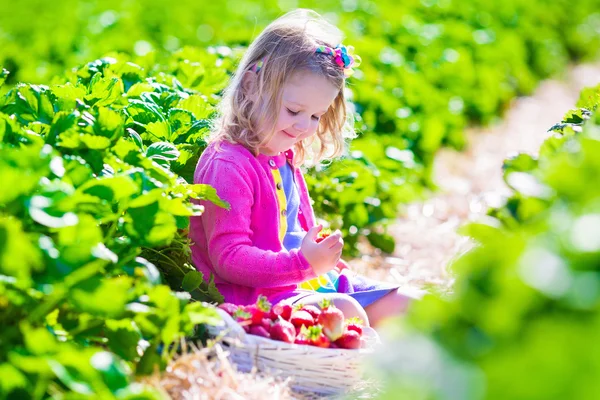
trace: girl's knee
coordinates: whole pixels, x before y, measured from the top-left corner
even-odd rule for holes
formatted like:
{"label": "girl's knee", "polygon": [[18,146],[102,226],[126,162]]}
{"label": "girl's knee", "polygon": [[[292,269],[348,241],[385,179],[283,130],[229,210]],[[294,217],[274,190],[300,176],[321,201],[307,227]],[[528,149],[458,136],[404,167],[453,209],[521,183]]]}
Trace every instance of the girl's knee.
{"label": "girl's knee", "polygon": [[364,325],[369,326],[369,320],[366,312],[364,308],[353,298],[349,296],[337,296],[332,299],[335,306],[343,312],[345,319],[352,318],[358,318],[363,321]]}

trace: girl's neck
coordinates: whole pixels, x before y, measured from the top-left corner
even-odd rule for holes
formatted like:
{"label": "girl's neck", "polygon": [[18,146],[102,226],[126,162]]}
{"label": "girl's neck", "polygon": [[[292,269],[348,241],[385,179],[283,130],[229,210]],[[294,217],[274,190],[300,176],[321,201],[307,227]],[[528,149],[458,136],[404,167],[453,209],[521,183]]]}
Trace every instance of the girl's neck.
{"label": "girl's neck", "polygon": [[273,156],[277,156],[281,154],[281,152],[271,152],[267,150],[259,149],[259,154],[261,154],[272,157]]}

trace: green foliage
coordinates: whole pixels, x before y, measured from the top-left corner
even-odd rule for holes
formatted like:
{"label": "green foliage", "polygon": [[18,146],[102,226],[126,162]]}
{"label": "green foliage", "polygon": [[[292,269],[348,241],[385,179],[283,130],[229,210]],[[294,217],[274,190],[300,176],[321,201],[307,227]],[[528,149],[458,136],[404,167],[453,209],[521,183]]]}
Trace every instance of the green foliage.
{"label": "green foliage", "polygon": [[[314,8],[336,23],[347,35],[346,43],[354,45],[364,61],[358,73],[349,81],[354,103],[358,112],[357,127],[364,135],[352,144],[352,151],[359,151],[367,158],[368,167],[357,166],[356,177],[349,177],[348,167],[336,166],[314,174],[310,187],[318,198],[329,198],[327,202],[315,201],[315,212],[343,231],[347,240],[346,253],[353,253],[358,236],[366,235],[378,247],[393,250],[388,240],[381,241],[379,235],[385,235],[385,222],[395,216],[399,203],[414,199],[433,186],[429,180],[434,153],[442,146],[461,148],[465,145],[464,128],[471,123],[492,122],[515,96],[531,92],[539,79],[562,72],[570,60],[589,59],[597,56],[600,40],[597,34],[600,24],[598,0],[521,1],[447,0],[369,1],[307,0],[296,2],[241,0],[230,3],[152,0],[141,2],[64,0],[60,2],[23,1],[5,4],[0,19],[4,35],[0,35],[0,64],[10,71],[7,87],[20,81],[45,83],[62,74],[66,67],[80,64],[116,51],[143,57],[147,67],[157,61],[173,65],[183,86],[192,88],[201,83],[204,95],[219,93],[224,68],[198,64],[192,57],[187,64],[171,60],[172,52],[184,46],[224,45],[217,50],[225,55],[238,45],[246,46],[263,27],[283,12],[295,7]],[[109,80],[93,83],[100,90],[111,87],[103,99],[89,92],[88,101],[108,102],[122,90],[131,94],[144,92],[145,84],[137,81],[138,67],[123,66],[123,88]],[[152,120],[145,133],[168,140],[170,133],[164,120]],[[191,97],[179,108],[196,113],[205,108],[201,97]],[[376,190],[351,188],[355,183],[362,187],[368,176],[377,176]],[[131,112],[150,118],[157,109],[131,105]],[[184,121],[188,113],[176,110],[170,119]],[[101,147],[107,144],[107,139],[94,138],[88,145]],[[350,191],[352,195],[336,195],[339,188]],[[402,160],[393,158],[399,149]],[[81,138],[84,143],[93,139]]]}
{"label": "green foliage", "polygon": [[[132,385],[133,374],[142,375],[164,368],[184,337],[193,335],[197,324],[218,322],[215,309],[193,300],[223,301],[212,280],[206,280],[192,268],[187,230],[190,216],[202,215],[203,209],[196,201],[205,200],[227,207],[210,186],[187,183],[185,177],[194,166],[205,143],[204,138],[215,100],[211,95],[225,85],[228,74],[212,72],[202,81],[204,67],[229,61],[220,56],[185,49],[175,55],[172,66],[154,71],[123,58],[105,58],[92,62],[52,85],[19,84],[0,99],[0,175],[5,186],[0,195],[0,323],[4,327],[0,336],[0,398],[40,398],[46,395],[85,398],[160,398],[160,393],[142,385]],[[172,288],[161,284],[161,272]],[[187,66],[192,59],[198,71]]]}
{"label": "green foliage", "polygon": [[[431,296],[414,305],[409,324],[396,330],[406,353],[393,361],[402,367],[390,376],[390,392],[395,398],[528,399],[595,398],[600,395],[600,354],[595,344],[600,322],[600,190],[595,183],[600,173],[600,115],[598,109],[599,87],[583,90],[578,106],[587,106],[568,112],[562,122],[551,128],[554,133],[541,147],[538,156],[520,155],[505,162],[505,179],[514,192],[503,206],[489,211],[490,218],[487,222],[471,223],[463,231],[477,242],[477,246],[451,265],[457,277],[452,294]],[[406,363],[407,358],[420,356],[427,354],[422,364]]]}

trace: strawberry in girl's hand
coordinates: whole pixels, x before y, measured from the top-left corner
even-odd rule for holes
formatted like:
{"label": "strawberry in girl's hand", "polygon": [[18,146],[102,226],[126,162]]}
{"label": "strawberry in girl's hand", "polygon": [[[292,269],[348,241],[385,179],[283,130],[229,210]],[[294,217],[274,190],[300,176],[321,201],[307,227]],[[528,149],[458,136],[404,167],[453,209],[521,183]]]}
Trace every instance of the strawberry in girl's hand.
{"label": "strawberry in girl's hand", "polygon": [[306,311],[301,310],[297,310],[292,313],[290,318],[290,322],[298,329],[303,326],[309,327],[315,324],[314,319],[310,313]]}
{"label": "strawberry in girl's hand", "polygon": [[320,231],[316,239],[315,238],[316,243],[319,243],[323,241],[323,240],[331,235],[331,229],[327,228]]}
{"label": "strawberry in girl's hand", "polygon": [[308,328],[306,335],[308,339],[310,344],[317,347],[328,348],[331,342],[323,332],[322,327],[318,325],[313,326]]}
{"label": "strawberry in girl's hand", "polygon": [[362,330],[363,325],[363,321],[357,317],[354,317],[347,320],[346,321],[346,329],[355,331],[360,335],[362,335],[363,329]]}
{"label": "strawberry in girl's hand", "polygon": [[249,329],[249,333],[255,335],[267,338],[271,337],[270,333],[262,326],[260,325],[251,325]]}
{"label": "strawberry in girl's hand", "polygon": [[289,343],[294,343],[296,336],[296,330],[294,326],[291,322],[287,321],[280,317],[273,325],[270,332],[271,338],[277,340]]}
{"label": "strawberry in girl's hand", "polygon": [[317,323],[323,326],[323,331],[328,338],[333,341],[337,340],[341,336],[344,331],[344,316],[341,310],[335,307],[330,300],[324,299],[321,303],[321,313],[317,319]]}
{"label": "strawberry in girl's hand", "polygon": [[316,320],[320,314],[321,312],[321,310],[317,307],[313,305],[304,305],[299,309],[305,311],[306,311]]}
{"label": "strawberry in girl's hand", "polygon": [[274,305],[271,309],[269,316],[273,321],[276,321],[280,317],[287,321],[290,319],[293,309],[291,305],[287,304],[281,304],[279,303]]}
{"label": "strawberry in girl's hand", "polygon": [[230,315],[233,316],[234,314],[238,309],[239,308],[238,305],[237,305],[230,303],[223,303],[219,305],[218,306],[218,307],[226,312]]}
{"label": "strawberry in girl's hand", "polygon": [[353,330],[346,330],[341,337],[336,340],[335,343],[338,347],[346,349],[357,349],[361,347],[361,339],[359,333]]}

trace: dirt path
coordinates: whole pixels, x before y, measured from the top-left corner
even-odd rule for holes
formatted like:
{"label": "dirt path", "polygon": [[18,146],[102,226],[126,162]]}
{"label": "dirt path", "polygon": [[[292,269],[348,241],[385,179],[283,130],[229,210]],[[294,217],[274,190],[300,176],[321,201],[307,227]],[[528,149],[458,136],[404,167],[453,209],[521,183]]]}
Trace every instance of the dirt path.
{"label": "dirt path", "polygon": [[549,136],[547,129],[560,120],[567,111],[574,107],[582,87],[600,84],[600,64],[578,66],[571,69],[562,80],[550,80],[542,82],[532,96],[515,99],[501,122],[488,128],[478,128],[467,131],[469,148],[462,152],[444,150],[438,153],[434,166],[434,180],[441,190],[425,202],[410,204],[401,217],[390,226],[390,232],[396,240],[396,252],[391,255],[378,254],[371,249],[365,248],[366,255],[361,258],[349,261],[353,269],[374,278],[414,286],[430,283],[450,286],[452,279],[446,267],[451,259],[469,248],[470,242],[456,233],[456,229],[468,221],[477,219],[485,214],[489,206],[499,203],[509,192],[502,178],[501,164],[508,155],[520,152],[536,153],[543,140]]}

